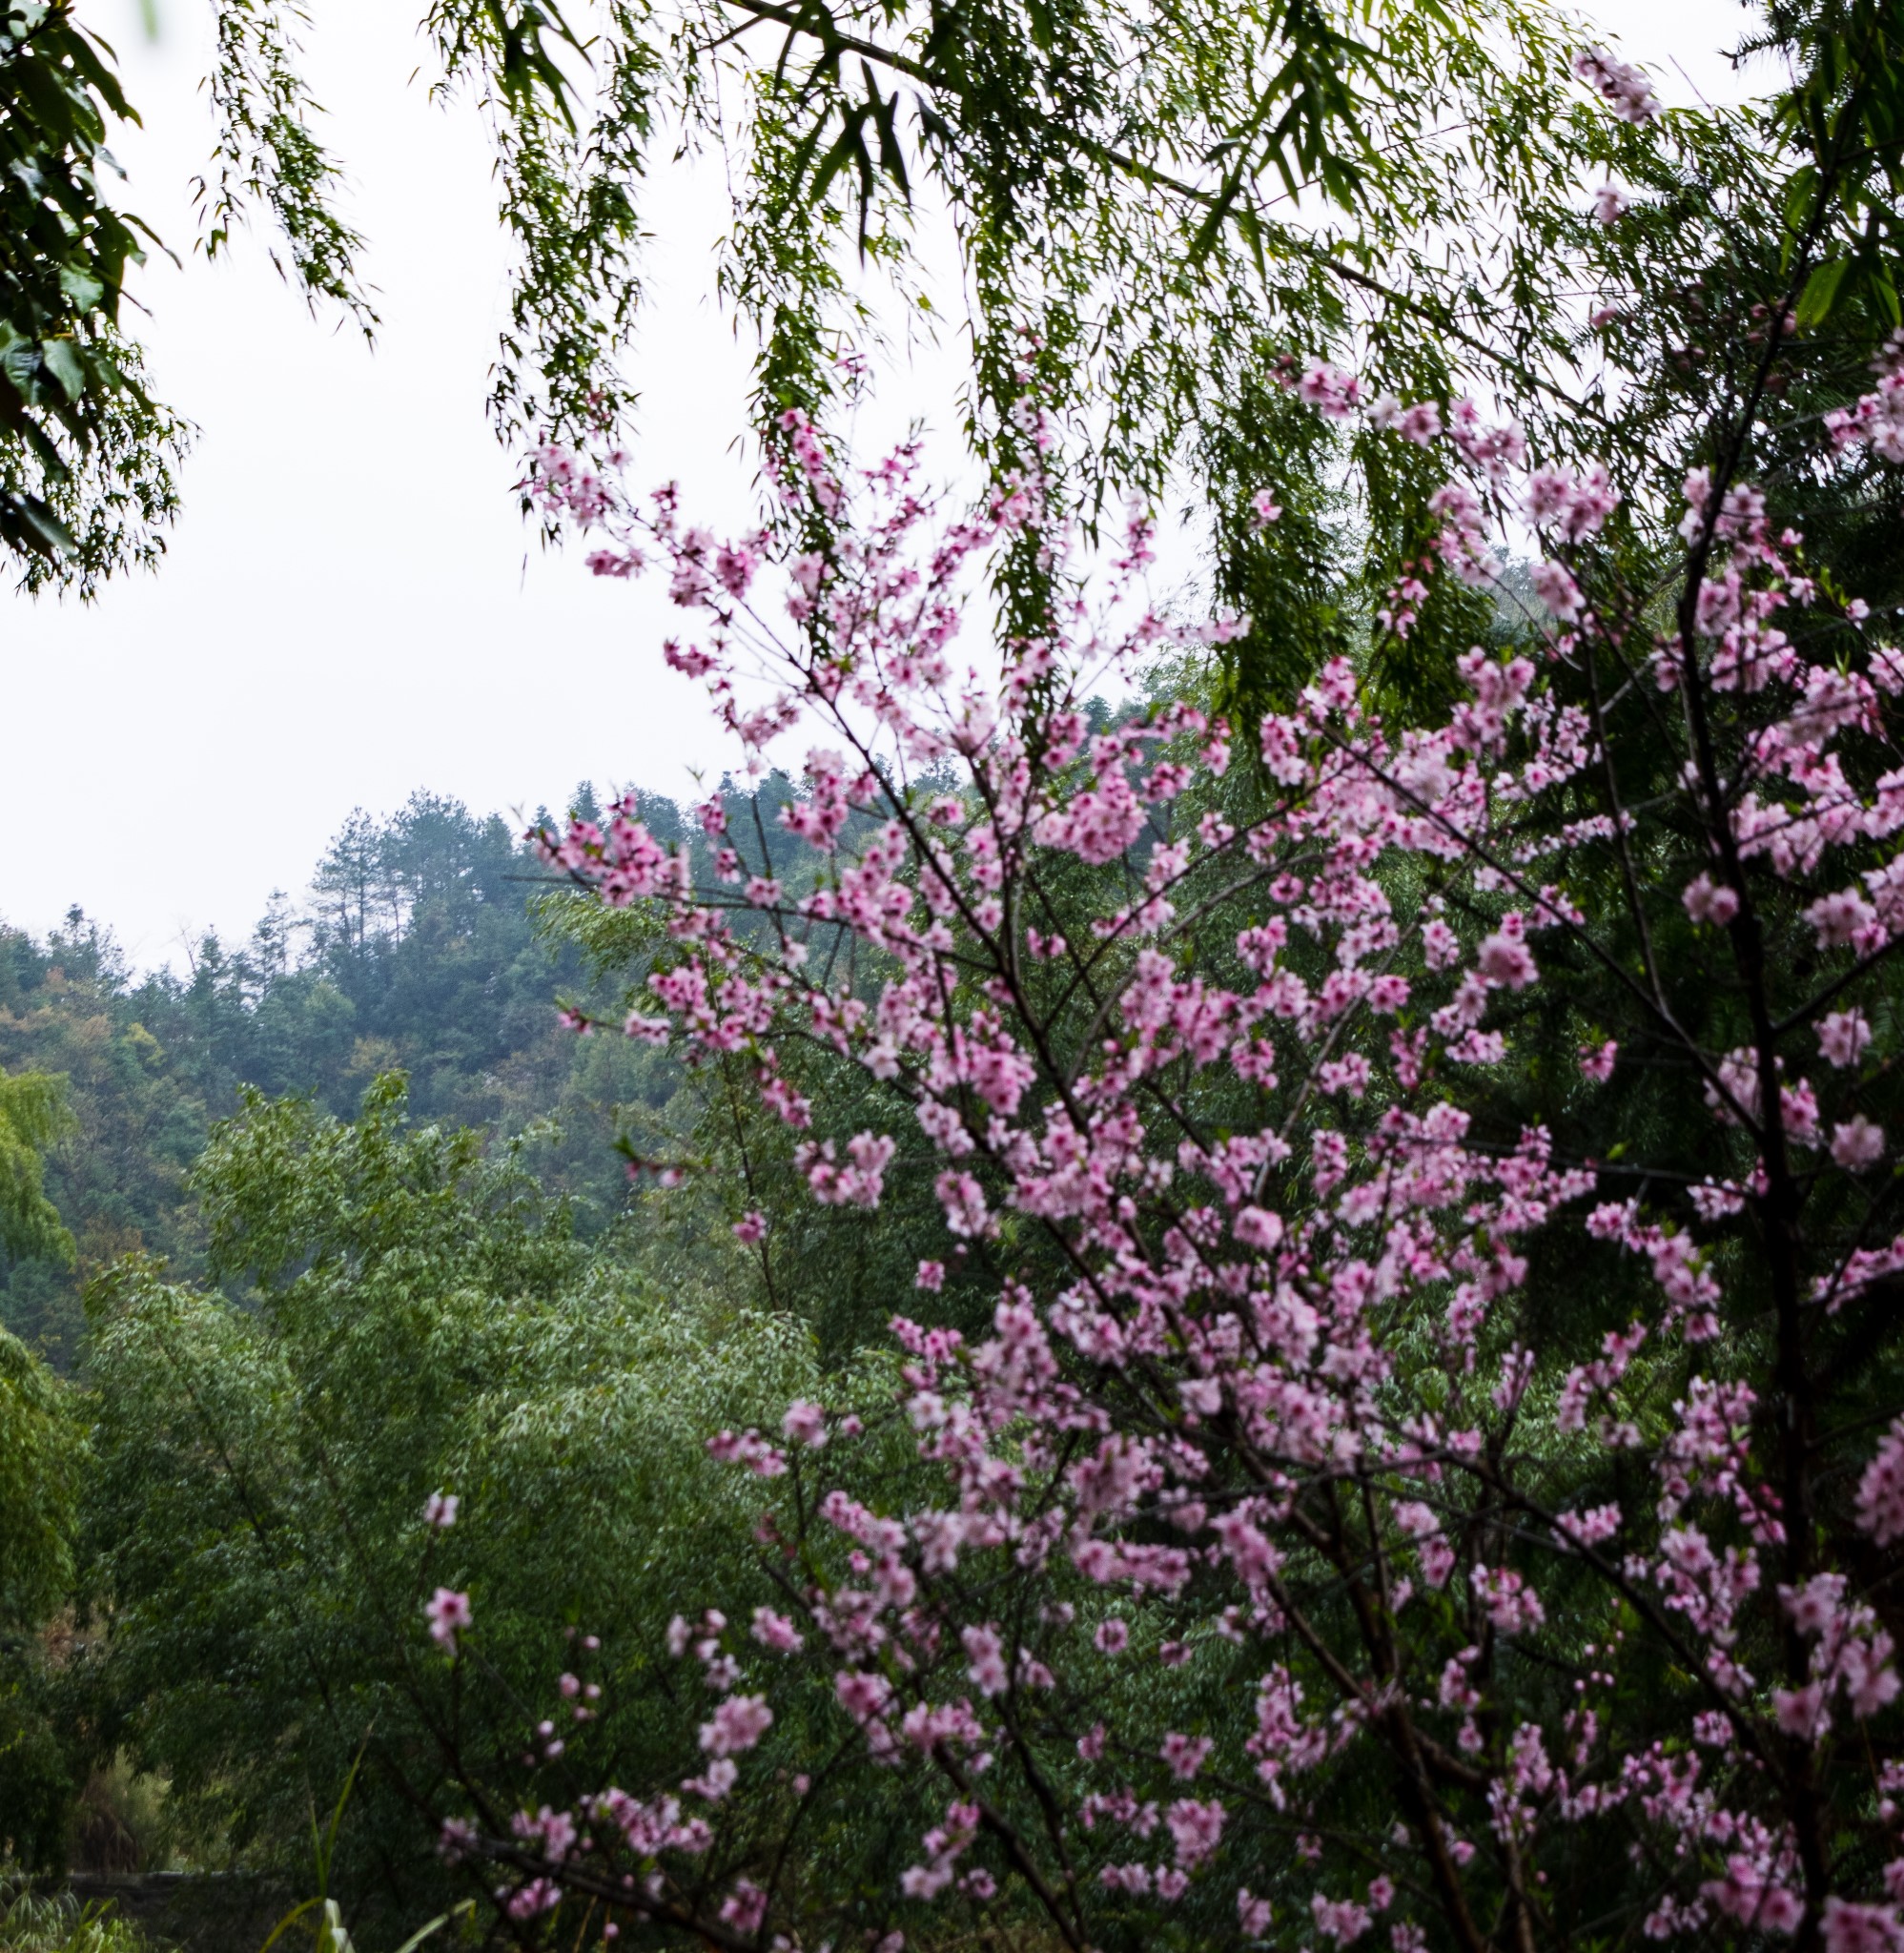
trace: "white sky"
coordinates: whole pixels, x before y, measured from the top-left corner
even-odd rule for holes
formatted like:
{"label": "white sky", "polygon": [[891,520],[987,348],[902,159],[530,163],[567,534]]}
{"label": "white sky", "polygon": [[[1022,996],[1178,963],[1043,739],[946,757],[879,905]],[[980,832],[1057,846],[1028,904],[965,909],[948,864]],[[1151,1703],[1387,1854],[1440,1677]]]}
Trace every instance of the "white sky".
{"label": "white sky", "polygon": [[[210,144],[203,75],[211,17],[201,0],[164,0],[160,41],[143,39],[130,0],[81,0],[81,15],[114,43],[145,126],[113,144],[132,177],[126,198],[180,255],[183,271],[158,258],[138,284],[156,390],[200,429],[183,476],[184,510],[159,573],[112,586],[92,606],[0,595],[0,918],[40,932],[76,902],[114,928],[136,963],[178,962],[184,941],[208,926],[242,938],[276,886],[299,892],[325,843],[356,805],[389,812],[419,787],[462,798],[478,812],[561,805],[579,778],[686,793],[692,765],[719,769],[728,752],[708,728],[698,689],[662,667],[657,645],[673,621],[657,588],[594,582],[576,552],[544,556],[516,513],[511,459],[495,444],[482,412],[505,265],[484,144],[471,115],[427,102],[415,7],[399,0],[314,0],[308,69],[353,181],[350,215],[366,236],[383,325],[373,352],[350,327],[312,319],[270,266],[260,236],[214,266],[189,251],[197,230],[188,190]],[[722,525],[746,520],[748,471],[731,443],[744,423],[746,363],[711,300],[713,184],[661,170],[647,188],[652,306],[632,368],[645,395],[636,481],[682,480],[691,510]],[[1735,40],[1744,16],[1733,0],[1606,0],[1591,11],[1660,74],[1669,101],[1737,93],[1715,51]]]}

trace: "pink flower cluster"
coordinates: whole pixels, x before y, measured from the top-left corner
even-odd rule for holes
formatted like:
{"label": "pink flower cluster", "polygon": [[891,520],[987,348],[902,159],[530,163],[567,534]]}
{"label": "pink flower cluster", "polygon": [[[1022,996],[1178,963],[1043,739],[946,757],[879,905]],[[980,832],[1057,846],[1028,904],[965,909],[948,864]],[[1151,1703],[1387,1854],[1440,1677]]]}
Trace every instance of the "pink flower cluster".
{"label": "pink flower cluster", "polygon": [[1635,124],[1646,124],[1660,113],[1659,103],[1644,72],[1620,60],[1605,49],[1596,47],[1580,50],[1572,59],[1573,73],[1597,91],[1618,117]]}
{"label": "pink flower cluster", "polygon": [[[858,1418],[796,1403],[780,1435],[722,1431],[709,1451],[774,1484],[785,1597],[740,1634],[714,1609],[668,1637],[719,1699],[698,1731],[703,1771],[642,1800],[604,1792],[577,1819],[643,1868],[597,1895],[651,1920],[746,1937],[768,1930],[782,1896],[759,1864],[706,1887],[691,1869],[737,1801],[796,1813],[809,1781],[763,1768],[774,1663],[810,1664],[841,1741],[883,1780],[938,1786],[899,1897],[918,1906],[984,1901],[1016,1878],[1088,1944],[1088,1906],[1187,1902],[1211,1885],[1242,1941],[1270,1931],[1261,1814],[1301,1825],[1299,1920],[1338,1946],[1384,1929],[1411,1953],[1435,1920],[1534,1916],[1546,1865],[1602,1852],[1649,1881],[1645,1933],[1818,1930],[1832,1953],[1900,1942],[1899,1895],[1804,1828],[1847,1724],[1883,1757],[1896,1745],[1894,1647],[1854,1563],[1804,1511],[1812,1436],[1781,1449],[1803,1340],[1904,1268],[1871,1186],[1889,1141],[1862,1108],[1873,1021],[1848,994],[1904,935],[1904,774],[1870,757],[1904,669],[1868,650],[1747,483],[1688,478],[1689,629],[1635,650],[1603,620],[1632,613],[1594,548],[1617,498],[1605,469],[1530,463],[1524,435],[1465,403],[1383,401],[1329,362],[1290,360],[1286,382],[1321,415],[1439,457],[1435,543],[1390,592],[1392,631],[1441,573],[1486,583],[1518,525],[1546,547],[1520,645],[1461,659],[1462,698],[1442,726],[1389,728],[1345,658],[1250,730],[1260,770],[1230,777],[1231,727],[1184,695],[1094,723],[1093,692],[1191,656],[1202,639],[1142,603],[1143,523],[1097,583],[1035,474],[1005,481],[975,515],[938,524],[907,451],[850,484],[796,417],[780,490],[802,532],[831,537],[768,596],[763,536],[725,545],[680,524],[670,497],[641,518],[545,458],[541,489],[629,567],[653,553],[702,639],[673,655],[756,771],[782,736],[812,742],[781,826],[806,849],[798,874],[752,860],[712,807],[700,843],[662,843],[634,802],[536,837],[546,860],[611,905],[650,902],[670,940],[626,1026],[749,1078],[814,1203],[879,1210],[896,1174],[932,1190],[947,1240],[916,1285],[987,1270],[993,1313],[982,1334],[895,1317],[897,1416],[931,1487],[890,1501],[856,1477]],[[1490,1084],[1543,1010],[1566,1023],[1564,1090],[1589,1103],[1662,1050],[1705,1098],[1712,1172],[1683,1188],[1565,1152],[1546,1126],[1506,1120]],[[1817,994],[1723,1050],[1685,1034],[1648,945],[1669,928],[1744,957],[1771,908],[1816,951]],[[1617,661],[1625,710],[1653,715],[1669,690],[1724,720],[1723,763],[1688,746],[1670,823],[1645,831],[1617,795],[1615,727],[1586,678]],[[957,650],[988,553],[1029,542],[1077,578],[1042,636]],[[802,1039],[881,1089],[890,1129],[833,1134],[781,1056]],[[1377,1768],[1402,1786],[1395,1830],[1342,1851],[1312,1815],[1337,1768]],[[1873,1552],[1904,1539],[1904,1421],[1861,1464],[1854,1525]],[[1616,1040],[1548,996],[1552,969],[1605,965],[1636,1027]],[[1643,75],[1594,51],[1576,69],[1631,121],[1658,113]],[[1587,916],[1590,884],[1611,878],[1648,925],[1616,958]],[[1252,1683],[1231,1714],[1180,1714],[1219,1659]],[[1672,1688],[1657,1727],[1621,1691],[1638,1649]],[[1817,1186],[1867,1218],[1808,1236],[1790,1218]],[[1751,1335],[1727,1335],[1765,1264],[1785,1287]],[[1870,1823],[1872,1853],[1899,1847],[1891,1806]],[[735,1233],[771,1254],[774,1236],[751,1210]],[[1581,1328],[1615,1291],[1634,1309]],[[1788,635],[1799,609],[1834,629]]]}
{"label": "pink flower cluster", "polygon": [[1873,453],[1890,463],[1904,463],[1904,329],[1894,331],[1878,362],[1877,385],[1849,407],[1828,413],[1825,423],[1834,446],[1842,449],[1854,444],[1868,444]]}

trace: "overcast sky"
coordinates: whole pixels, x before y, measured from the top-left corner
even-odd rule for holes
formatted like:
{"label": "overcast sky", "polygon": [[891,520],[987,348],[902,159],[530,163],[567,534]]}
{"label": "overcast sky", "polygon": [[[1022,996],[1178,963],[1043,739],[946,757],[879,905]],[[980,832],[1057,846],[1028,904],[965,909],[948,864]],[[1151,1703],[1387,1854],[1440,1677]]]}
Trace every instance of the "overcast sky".
{"label": "overcast sky", "polygon": [[[244,936],[275,887],[299,893],[327,839],[355,807],[392,812],[418,787],[461,798],[479,812],[561,805],[579,778],[687,792],[691,767],[722,764],[695,689],[662,667],[656,648],[670,620],[658,593],[589,579],[577,553],[544,555],[523,529],[509,487],[517,470],[493,441],[481,409],[502,298],[504,258],[484,144],[471,115],[427,102],[414,8],[396,0],[315,0],[308,67],[352,179],[351,215],[367,236],[383,325],[374,352],[351,328],[310,317],[253,238],[215,266],[195,256],[189,187],[210,142],[202,95],[210,13],[200,0],[164,0],[159,42],[145,41],[130,0],[81,0],[81,15],[113,41],[145,127],[113,143],[132,178],[127,199],[185,260],[155,263],[138,284],[156,389],[200,430],[183,476],[184,510],[160,572],[112,586],[92,606],[1,596],[0,918],[41,932],[75,903],[113,926],[136,963],[172,962],[203,928]],[[681,479],[695,511],[733,524],[749,508],[748,469],[731,442],[744,419],[746,363],[709,298],[713,185],[662,173],[649,189],[654,298],[634,367],[645,395],[640,480]],[[1742,14],[1732,0],[1617,0],[1595,10],[1636,54],[1666,67],[1660,91],[1669,101],[1734,92],[1715,51],[1736,37]]]}

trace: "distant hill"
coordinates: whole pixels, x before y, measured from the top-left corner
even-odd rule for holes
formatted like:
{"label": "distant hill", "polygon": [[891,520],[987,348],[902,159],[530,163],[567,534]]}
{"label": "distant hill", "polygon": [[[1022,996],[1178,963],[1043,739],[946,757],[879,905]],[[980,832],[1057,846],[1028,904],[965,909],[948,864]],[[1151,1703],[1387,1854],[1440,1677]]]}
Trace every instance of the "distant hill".
{"label": "distant hill", "polygon": [[[613,1142],[620,1106],[672,1090],[672,1069],[612,1039],[579,1040],[559,1026],[554,997],[586,987],[581,954],[537,922],[548,876],[501,816],[477,817],[460,803],[419,791],[394,817],[353,814],[315,870],[303,899],[277,896],[242,946],[208,935],[193,950],[188,976],[133,972],[107,924],[76,911],[43,939],[0,925],[0,1070],[63,1073],[78,1132],[49,1159],[46,1187],[78,1244],[77,1266],[0,1258],[0,1320],[67,1368],[76,1361],[84,1325],[79,1296],[89,1275],[118,1255],[139,1248],[165,1256],[182,1276],[199,1273],[200,1248],[186,1180],[213,1122],[235,1110],[240,1085],[308,1097],[347,1117],[375,1075],[396,1067],[408,1071],[414,1115],[508,1134],[545,1120],[532,1152],[546,1180],[573,1197],[583,1231],[604,1225],[624,1196]],[[645,818],[663,833],[681,832],[672,803],[644,798]],[[595,799],[584,783],[573,805],[592,817]]]}

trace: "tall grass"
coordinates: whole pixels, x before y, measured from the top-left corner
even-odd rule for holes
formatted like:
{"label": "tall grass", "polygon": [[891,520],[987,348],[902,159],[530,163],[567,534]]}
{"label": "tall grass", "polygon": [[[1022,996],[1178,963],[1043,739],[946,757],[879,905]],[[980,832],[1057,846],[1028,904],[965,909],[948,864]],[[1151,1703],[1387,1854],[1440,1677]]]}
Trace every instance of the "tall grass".
{"label": "tall grass", "polygon": [[70,1894],[37,1894],[17,1876],[0,1868],[0,1953],[147,1953],[147,1943],[137,1927],[110,1905],[82,1904]]}

